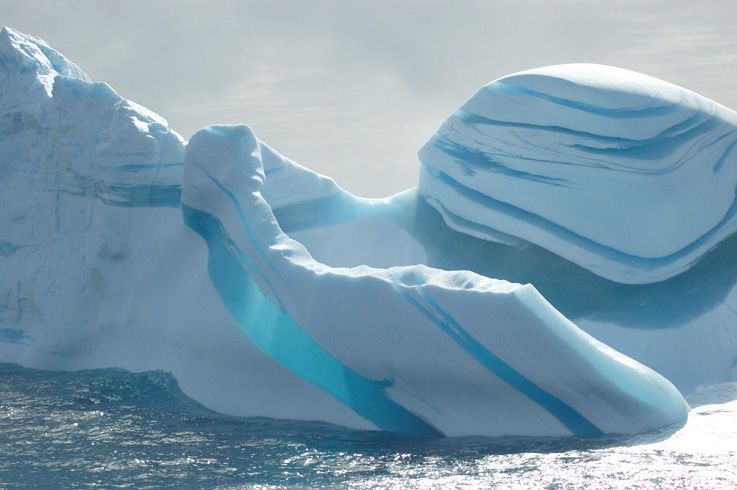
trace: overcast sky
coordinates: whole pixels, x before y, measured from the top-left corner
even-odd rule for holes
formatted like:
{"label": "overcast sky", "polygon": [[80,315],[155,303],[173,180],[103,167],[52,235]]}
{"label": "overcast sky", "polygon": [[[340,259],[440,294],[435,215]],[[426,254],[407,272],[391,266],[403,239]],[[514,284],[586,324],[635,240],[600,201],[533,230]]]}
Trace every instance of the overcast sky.
{"label": "overcast sky", "polygon": [[378,197],[415,185],[418,166],[416,152],[446,117],[482,85],[505,74],[537,66],[571,62],[594,62],[616,65],[657,76],[699,92],[726,105],[737,108],[737,2],[667,1],[632,2],[558,1],[267,1],[56,1],[0,0],[0,23],[42,38],[82,67],[94,79],[107,81],[119,93],[163,115],[185,139],[202,126],[215,123],[248,123],[261,138],[292,159],[328,175],[359,195]]}

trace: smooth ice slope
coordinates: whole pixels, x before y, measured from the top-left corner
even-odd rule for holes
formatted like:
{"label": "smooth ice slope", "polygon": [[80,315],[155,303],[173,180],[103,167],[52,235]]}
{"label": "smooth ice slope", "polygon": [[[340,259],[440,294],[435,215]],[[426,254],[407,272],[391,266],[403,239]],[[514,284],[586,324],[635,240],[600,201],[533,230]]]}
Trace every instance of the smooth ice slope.
{"label": "smooth ice slope", "polygon": [[737,145],[737,113],[692,92],[648,76],[609,66],[577,64],[539,68],[503,77],[485,86],[449,118],[419,153],[422,164],[420,191],[442,214],[450,227],[477,237],[495,240],[500,232],[537,244],[606,278],[623,283],[639,284],[661,281],[688,269],[714,246],[737,229],[737,165],[734,150]]}
{"label": "smooth ice slope", "polygon": [[[266,176],[259,142],[246,126],[211,126],[194,134],[187,147],[182,198],[186,221],[207,240],[210,251],[210,273],[227,307],[247,332],[268,353],[344,403],[382,429],[418,433],[437,432],[448,435],[588,435],[636,432],[682,421],[686,413],[686,404],[671,384],[657,374],[597,342],[557,313],[533,288],[491,279],[468,272],[448,272],[420,266],[379,269],[369,267],[335,268],[315,261],[303,246],[283,233],[261,191]],[[310,359],[296,360],[300,353]]]}

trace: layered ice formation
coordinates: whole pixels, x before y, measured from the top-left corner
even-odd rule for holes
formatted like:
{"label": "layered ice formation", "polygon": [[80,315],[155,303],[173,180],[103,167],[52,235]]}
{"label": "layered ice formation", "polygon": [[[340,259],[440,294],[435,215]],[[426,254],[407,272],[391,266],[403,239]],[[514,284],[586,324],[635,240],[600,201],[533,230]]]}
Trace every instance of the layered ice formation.
{"label": "layered ice formation", "polygon": [[589,435],[637,431],[682,419],[685,406],[679,392],[657,374],[615,352],[578,329],[552,308],[531,286],[516,285],[466,272],[449,272],[417,266],[382,269],[366,266],[334,267],[315,261],[303,245],[284,234],[261,190],[266,180],[259,142],[246,126],[211,126],[193,135],[186,152],[182,205],[188,223],[206,239],[210,250],[210,274],[231,313],[261,348],[304,378],[337,398],[381,429],[417,433],[468,434]]}
{"label": "layered ice formation", "polygon": [[737,113],[696,94],[655,78],[617,68],[598,65],[576,64],[539,68],[507,76],[486,85],[447,120],[420,152],[422,167],[420,191],[442,213],[449,226],[474,236],[495,240],[500,232],[537,244],[610,280],[635,284],[662,281],[688,269],[709,250],[737,229],[737,165],[733,165],[737,143]]}
{"label": "layered ice formation", "polygon": [[[726,187],[736,166],[730,157],[731,112],[699,96],[657,80],[613,68],[589,66],[556,67],[519,74],[487,86],[446,123],[421,152],[421,186],[379,201],[357,198],[326,178],[280,155],[244,126],[207,126],[185,143],[161,118],[94,81],[42,41],[6,28],[0,34],[0,361],[53,369],[119,367],[136,371],[155,369],[171,370],[184,392],[208,407],[230,414],[325,421],[363,429],[379,429],[415,435],[561,436],[640,432],[683,422],[688,408],[682,396],[700,386],[737,380],[737,272]],[[683,230],[667,222],[700,192],[704,181],[710,186],[698,204],[704,219],[684,218]],[[642,237],[649,218],[660,233]],[[495,85],[514,85],[520,86],[504,97]],[[702,167],[720,161],[710,181]],[[628,219],[638,203],[648,208]],[[712,159],[714,148],[722,148],[723,158]]]}

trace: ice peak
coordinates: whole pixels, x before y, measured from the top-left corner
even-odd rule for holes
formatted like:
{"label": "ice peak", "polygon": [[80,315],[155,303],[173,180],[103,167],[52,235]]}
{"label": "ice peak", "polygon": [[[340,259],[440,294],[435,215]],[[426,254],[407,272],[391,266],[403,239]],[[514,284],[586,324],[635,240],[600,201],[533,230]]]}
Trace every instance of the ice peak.
{"label": "ice peak", "polygon": [[86,81],[90,81],[90,77],[76,65],[52,48],[42,40],[28,35],[23,34],[8,26],[3,26],[0,30],[0,64],[5,70],[3,79],[9,79],[13,77],[22,77],[24,84],[32,83],[32,77],[36,78],[50,97],[53,86],[53,80],[57,75]]}

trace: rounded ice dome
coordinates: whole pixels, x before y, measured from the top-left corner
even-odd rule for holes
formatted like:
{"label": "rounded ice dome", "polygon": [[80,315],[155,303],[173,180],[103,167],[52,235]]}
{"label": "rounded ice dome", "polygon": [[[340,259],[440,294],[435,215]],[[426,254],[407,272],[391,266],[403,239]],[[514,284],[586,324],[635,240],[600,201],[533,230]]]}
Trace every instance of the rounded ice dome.
{"label": "rounded ice dome", "polygon": [[661,80],[620,68],[589,64],[572,64],[538,68],[506,76],[485,86],[450,117],[420,151],[421,172],[419,191],[442,213],[449,227],[493,241],[501,232],[539,245],[605,278],[626,284],[659,282],[687,270],[710,249],[737,229],[735,198],[737,171],[734,149],[737,144],[737,113],[693,92]]}

